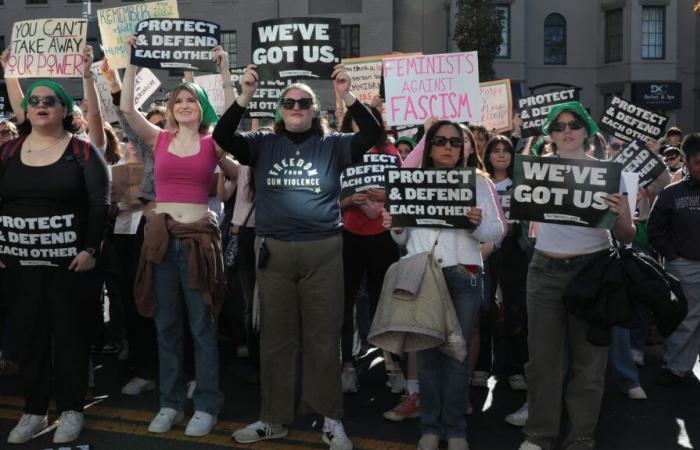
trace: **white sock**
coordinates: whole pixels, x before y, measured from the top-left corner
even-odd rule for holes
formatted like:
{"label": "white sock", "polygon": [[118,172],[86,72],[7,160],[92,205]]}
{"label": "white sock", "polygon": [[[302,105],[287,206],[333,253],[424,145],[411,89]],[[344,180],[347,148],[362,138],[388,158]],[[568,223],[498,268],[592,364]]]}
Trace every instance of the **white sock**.
{"label": "white sock", "polygon": [[418,394],[419,394],[419,383],[417,379],[408,379],[407,382],[406,388],[408,392],[409,395]]}

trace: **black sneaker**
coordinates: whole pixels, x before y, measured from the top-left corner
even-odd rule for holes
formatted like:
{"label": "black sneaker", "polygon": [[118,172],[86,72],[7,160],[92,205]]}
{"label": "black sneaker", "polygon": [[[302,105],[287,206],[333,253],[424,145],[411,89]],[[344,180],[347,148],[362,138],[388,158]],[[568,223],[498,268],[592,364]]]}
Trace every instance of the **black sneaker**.
{"label": "black sneaker", "polygon": [[681,384],[683,380],[683,378],[675,374],[668,368],[663,368],[655,380],[655,384],[663,386],[675,386]]}

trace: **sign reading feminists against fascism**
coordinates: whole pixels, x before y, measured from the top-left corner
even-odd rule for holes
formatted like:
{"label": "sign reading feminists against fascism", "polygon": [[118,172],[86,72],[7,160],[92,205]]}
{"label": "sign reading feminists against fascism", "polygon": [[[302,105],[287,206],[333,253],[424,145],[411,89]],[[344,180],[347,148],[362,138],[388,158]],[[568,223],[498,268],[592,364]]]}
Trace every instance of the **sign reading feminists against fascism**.
{"label": "sign reading feminists against fascism", "polygon": [[614,136],[627,142],[637,139],[645,142],[649,139],[659,139],[663,134],[668,120],[667,116],[661,115],[637,106],[618,97],[614,96],[606,107],[600,122],[600,127],[613,134]]}
{"label": "sign reading feminists against fascism", "polygon": [[650,183],[660,175],[667,168],[661,159],[647,148],[643,142],[635,140],[625,147],[612,161],[622,164],[624,172],[634,172],[639,174],[639,186],[644,187]]}
{"label": "sign reading feminists against fascism", "polygon": [[385,189],[385,169],[396,168],[400,168],[400,160],[398,156],[380,153],[365,153],[363,156],[363,162],[344,169],[341,175],[341,196],[344,197],[371,189]]}
{"label": "sign reading feminists against fascism", "polygon": [[30,266],[54,266],[67,267],[78,253],[78,246],[77,221],[74,213],[44,217],[34,217],[0,216],[0,259],[7,267]]}
{"label": "sign reading feminists against fascism", "polygon": [[556,105],[562,103],[579,100],[579,94],[578,90],[574,88],[534,95],[528,97],[520,98],[518,102],[518,107],[523,122],[522,127],[521,136],[526,137],[535,136],[543,134],[541,127],[545,120],[551,108]]}
{"label": "sign reading feminists against fascism", "polygon": [[480,118],[480,93],[477,52],[439,54],[385,59],[383,63],[387,120],[388,126],[422,124],[429,116],[459,122],[478,122]]}
{"label": "sign reading feminists against fascism", "polygon": [[467,211],[472,207],[476,206],[476,174],[473,168],[464,169],[387,169],[385,174],[386,182],[386,209],[392,217],[394,227],[427,227],[473,229],[473,226],[466,216]]}
{"label": "sign reading feminists against fascism", "polygon": [[259,65],[257,70],[262,80],[277,80],[283,78],[310,79],[330,79],[334,66],[340,62],[340,38],[341,28],[339,19],[321,18],[291,18],[267,20],[253,23],[252,28],[252,63]]}
{"label": "sign reading feminists against fascism", "polygon": [[86,42],[87,21],[83,19],[63,18],[20,21],[13,24],[11,41],[10,45],[11,53],[7,66],[5,77],[12,78],[83,77],[83,59],[82,52]]}
{"label": "sign reading feminists against fascism", "polygon": [[510,219],[604,228],[609,228],[613,225],[615,218],[614,214],[610,213],[604,199],[607,195],[619,192],[622,167],[619,163],[607,161],[569,159],[516,155],[514,169],[513,184],[510,207]]}

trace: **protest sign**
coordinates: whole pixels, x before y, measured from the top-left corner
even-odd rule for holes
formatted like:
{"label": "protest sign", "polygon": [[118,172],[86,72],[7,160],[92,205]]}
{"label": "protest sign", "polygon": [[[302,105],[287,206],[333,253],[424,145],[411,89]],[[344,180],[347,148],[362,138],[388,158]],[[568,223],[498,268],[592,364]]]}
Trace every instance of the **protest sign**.
{"label": "protest sign", "polygon": [[138,197],[139,191],[143,181],[144,175],[144,166],[140,163],[130,164],[124,164],[112,166],[111,170],[112,174],[112,180],[113,202],[120,203],[131,204],[139,202]]}
{"label": "protest sign", "polygon": [[145,103],[147,99],[157,91],[161,83],[152,71],[146,68],[142,68],[137,74],[135,78],[134,102],[136,108],[140,108]]}
{"label": "protest sign", "polygon": [[481,103],[479,89],[477,52],[470,52],[401,57],[383,59],[383,67],[386,101],[387,125],[409,125],[422,124],[429,116],[459,122],[477,122],[480,118]]}
{"label": "protest sign", "polygon": [[136,47],[132,49],[131,63],[137,66],[159,69],[178,69],[194,71],[217,72],[218,68],[213,60],[212,49],[220,43],[220,28],[218,24],[206,21],[193,19],[166,19],[154,18],[142,21],[137,24],[136,31],[138,35]]}
{"label": "protest sign", "polygon": [[[352,78],[352,91],[359,100],[364,103],[370,103],[374,97],[379,95],[382,73],[382,62],[384,58],[396,58],[399,54],[388,54],[386,55],[378,55],[355,58],[345,58],[342,61],[348,73]],[[405,53],[399,55],[403,56],[417,56],[423,54],[419,52],[414,53]]]}
{"label": "protest sign", "polygon": [[635,140],[626,146],[613,160],[621,164],[624,172],[635,172],[639,174],[639,186],[644,187],[650,183],[665,171],[666,167],[663,161],[646,147],[645,143]]}
{"label": "protest sign", "polygon": [[474,228],[466,216],[467,211],[476,204],[476,171],[472,168],[460,169],[387,169],[385,174],[386,184],[386,208],[393,220],[392,226],[399,227],[426,227],[470,229]]}
{"label": "protest sign", "polygon": [[118,106],[114,105],[110,87],[110,82],[103,77],[100,68],[102,62],[98,62],[92,64],[91,69],[95,82],[96,89],[98,94],[103,120],[110,123],[117,122],[118,120],[118,113],[117,115]]}
{"label": "protest sign", "polygon": [[613,97],[606,107],[600,122],[600,127],[614,135],[614,136],[627,142],[634,140],[640,140],[645,142],[649,139],[658,139],[663,135],[667,123],[669,119],[668,117],[637,106],[617,96]]}
{"label": "protest sign", "polygon": [[499,133],[512,130],[512,103],[511,84],[509,79],[504,79],[481,83],[480,90],[481,108],[480,119],[473,123],[483,126],[490,131],[495,131]]}
{"label": "protest sign", "polygon": [[112,68],[127,68],[130,54],[127,45],[127,38],[136,31],[136,26],[140,21],[151,18],[179,18],[177,0],[163,0],[158,1],[97,10],[97,16],[100,32],[102,49]]}
{"label": "protest sign", "polygon": [[17,214],[0,216],[0,259],[6,266],[15,268],[21,266],[42,266],[67,267],[78,253],[78,221],[73,213],[38,217]]}
{"label": "protest sign", "polygon": [[[219,74],[212,74],[210,75],[194,76],[194,83],[198,85],[204,89],[214,110],[219,117],[225,112],[225,105],[224,90],[221,75]],[[232,74],[231,78],[232,82],[234,78]]]}
{"label": "protest sign", "polygon": [[340,62],[340,38],[341,28],[339,19],[309,17],[298,18],[273,19],[252,23],[252,62],[258,65],[258,73],[262,80],[277,80],[283,78],[293,78],[330,79],[334,66]]}
{"label": "protest sign", "polygon": [[609,211],[604,199],[608,194],[619,192],[622,167],[619,163],[586,159],[585,160],[516,155],[515,160],[512,192],[510,206],[510,219],[604,228],[610,228],[614,223],[616,216]]}
{"label": "protest sign", "polygon": [[56,18],[54,19],[43,19],[15,22],[12,27],[12,34],[10,46],[11,51],[4,77],[11,78],[83,77],[83,59],[82,52],[86,43],[87,21],[83,19],[67,18]]}
{"label": "protest sign", "polygon": [[341,173],[341,197],[345,197],[353,194],[371,189],[385,189],[385,168],[400,168],[400,157],[381,153],[365,153],[363,156],[363,162],[347,168]]}
{"label": "protest sign", "polygon": [[498,189],[497,192],[499,197],[501,208],[504,214],[504,216],[509,223],[516,222],[516,221],[510,219],[510,209],[512,190],[512,184],[508,184],[504,189]]}
{"label": "protest sign", "polygon": [[636,210],[637,196],[639,188],[640,188],[639,183],[640,178],[638,173],[634,172],[630,172],[622,171],[622,177],[624,181],[627,192],[626,198],[627,198],[629,208],[633,216]]}
{"label": "protest sign", "polygon": [[527,97],[520,98],[518,101],[518,107],[522,121],[522,127],[521,136],[524,137],[543,135],[542,126],[551,108],[556,105],[562,103],[579,100],[579,91],[575,88],[571,88],[563,90],[534,95]]}

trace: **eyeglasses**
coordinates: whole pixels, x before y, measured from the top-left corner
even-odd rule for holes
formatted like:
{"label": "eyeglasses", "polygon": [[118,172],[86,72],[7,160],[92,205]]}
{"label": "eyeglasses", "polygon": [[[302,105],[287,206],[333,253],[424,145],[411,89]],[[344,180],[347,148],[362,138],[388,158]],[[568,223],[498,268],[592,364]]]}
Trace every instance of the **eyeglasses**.
{"label": "eyeglasses", "polygon": [[59,98],[55,96],[40,96],[32,95],[27,98],[27,104],[34,108],[38,107],[42,105],[50,108],[55,106],[57,103],[62,104]]}
{"label": "eyeglasses", "polygon": [[294,99],[292,98],[284,98],[281,102],[281,106],[285,109],[290,110],[294,109],[294,105],[297,104],[301,110],[308,110],[313,104],[313,99],[309,98]]}
{"label": "eyeglasses", "polygon": [[573,120],[568,122],[555,122],[550,125],[549,130],[551,132],[561,132],[565,131],[566,127],[568,126],[570,130],[577,130],[581,129],[585,126],[583,122],[579,120]]}
{"label": "eyeglasses", "polygon": [[441,146],[439,147],[445,146],[449,141],[450,147],[461,148],[464,142],[462,138],[458,137],[452,137],[448,138],[443,136],[434,136],[431,140],[431,144],[437,146]]}
{"label": "eyeglasses", "polygon": [[664,161],[674,161],[680,157],[680,155],[678,154],[674,154],[669,156],[664,157]]}
{"label": "eyeglasses", "polygon": [[614,144],[610,144],[610,149],[614,151],[618,151],[622,149],[622,144],[618,143],[612,143]]}
{"label": "eyeglasses", "polygon": [[12,130],[8,129],[2,129],[4,130],[0,130],[0,136],[3,137],[13,136],[14,134]]}

